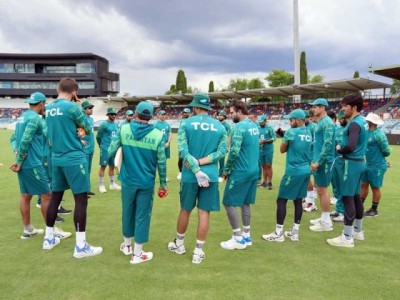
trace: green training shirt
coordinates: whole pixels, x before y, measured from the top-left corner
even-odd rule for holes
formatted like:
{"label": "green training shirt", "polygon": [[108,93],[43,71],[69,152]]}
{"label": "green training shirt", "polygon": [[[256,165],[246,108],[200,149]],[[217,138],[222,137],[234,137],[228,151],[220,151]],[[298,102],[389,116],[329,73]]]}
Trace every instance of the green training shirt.
{"label": "green training shirt", "polygon": [[27,110],[18,118],[14,134],[10,137],[10,144],[14,153],[17,153],[16,159],[16,163],[20,165],[22,169],[34,168],[43,165],[44,147],[44,140],[42,118],[39,114],[32,110]]}
{"label": "green training shirt", "polygon": [[[178,132],[178,145],[179,157],[183,158],[189,165],[189,169],[185,163],[182,170],[182,183],[196,183],[197,181],[194,173],[200,170],[207,174],[210,178],[210,182],[218,182],[219,173],[218,166],[219,160],[224,157],[227,151],[227,136],[226,131],[219,121],[206,114],[200,114],[189,117],[188,119],[182,120]],[[200,166],[200,167],[188,159],[191,154],[196,160],[208,156],[212,163]]]}
{"label": "green training shirt", "polygon": [[381,168],[387,168],[387,163],[385,157],[388,157],[390,154],[390,150],[387,137],[386,136],[381,129],[377,128],[372,131],[368,131],[368,141],[366,153],[366,161],[368,166],[375,166]]}
{"label": "green training shirt", "polygon": [[118,131],[118,126],[117,122],[110,122],[107,120],[103,122],[102,122],[99,128],[96,136],[96,140],[98,144],[101,149],[107,151],[113,139],[116,135]]}
{"label": "green training shirt", "polygon": [[258,178],[259,174],[259,167],[258,163],[259,159],[259,133],[258,126],[250,120],[246,118],[238,123],[236,123],[232,130],[232,136],[230,152],[225,166],[224,173],[229,175],[231,179],[237,182],[250,181]]}
{"label": "green training shirt", "polygon": [[300,127],[292,128],[285,132],[282,142],[287,145],[286,164],[285,175],[304,175],[311,174],[310,165],[311,161],[311,157],[312,135],[308,128],[304,126]]}
{"label": "green training shirt", "polygon": [[90,128],[86,116],[81,109],[76,103],[62,99],[58,99],[46,107],[46,113],[47,135],[51,149],[52,165],[55,166],[71,166],[83,164],[86,160],[82,145],[80,139],[77,134],[77,128],[82,128],[86,134],[90,133]]}
{"label": "green training shirt", "polygon": [[313,155],[312,162],[321,164],[325,163],[329,163],[333,162],[334,157],[335,145],[335,126],[331,118],[327,115],[318,121],[315,133],[315,141],[313,145]]}

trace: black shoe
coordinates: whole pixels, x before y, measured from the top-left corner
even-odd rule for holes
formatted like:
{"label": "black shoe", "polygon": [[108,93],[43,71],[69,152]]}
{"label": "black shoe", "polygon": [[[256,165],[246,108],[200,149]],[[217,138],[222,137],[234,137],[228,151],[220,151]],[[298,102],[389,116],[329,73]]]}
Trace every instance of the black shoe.
{"label": "black shoe", "polygon": [[273,187],[271,182],[270,181],[267,185],[267,189],[270,190],[272,190]]}
{"label": "black shoe", "polygon": [[57,216],[56,221],[54,222],[59,223],[64,222],[64,219],[61,217]]}
{"label": "black shoe", "polygon": [[63,215],[67,215],[71,214],[72,210],[70,210],[64,209],[61,205],[58,211],[58,214]]}
{"label": "black shoe", "polygon": [[96,193],[89,191],[91,192],[86,193],[89,195],[94,196],[95,194]]}
{"label": "black shoe", "polygon": [[364,212],[364,217],[374,217],[378,216],[378,212],[377,210],[373,210],[372,208],[368,210],[369,211]]}

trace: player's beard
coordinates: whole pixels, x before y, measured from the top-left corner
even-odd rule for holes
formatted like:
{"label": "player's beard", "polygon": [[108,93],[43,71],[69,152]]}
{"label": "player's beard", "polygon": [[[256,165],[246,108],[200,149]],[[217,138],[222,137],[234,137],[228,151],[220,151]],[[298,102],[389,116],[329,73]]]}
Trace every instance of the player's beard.
{"label": "player's beard", "polygon": [[234,116],[232,119],[233,123],[239,123],[240,122],[240,118],[238,116]]}

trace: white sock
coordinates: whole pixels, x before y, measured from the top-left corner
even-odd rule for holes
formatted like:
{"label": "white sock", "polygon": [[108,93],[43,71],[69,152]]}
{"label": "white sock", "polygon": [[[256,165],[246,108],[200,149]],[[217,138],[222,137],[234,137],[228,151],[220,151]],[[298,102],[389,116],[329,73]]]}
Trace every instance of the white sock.
{"label": "white sock", "polygon": [[110,183],[113,184],[114,182],[114,176],[110,176]]}
{"label": "white sock", "polygon": [[243,226],[243,236],[246,237],[250,237],[250,226]]}
{"label": "white sock", "polygon": [[131,238],[129,237],[124,237],[124,242],[125,246],[131,246]]}
{"label": "white sock", "polygon": [[184,240],[185,234],[179,234],[177,231],[176,238],[176,245],[179,246],[183,245],[184,244]]}
{"label": "white sock", "polygon": [[276,228],[275,233],[280,236],[281,234],[282,236],[283,230],[283,225],[276,224]]}
{"label": "white sock", "polygon": [[294,233],[298,233],[300,225],[301,224],[294,223],[292,231]]}
{"label": "white sock", "polygon": [[104,177],[99,177],[99,185],[104,185]]}
{"label": "white sock", "polygon": [[50,227],[46,226],[45,233],[45,238],[51,240],[54,236],[54,227]]}
{"label": "white sock", "polygon": [[321,217],[322,221],[324,221],[326,223],[331,223],[330,214],[330,212],[322,212]]}
{"label": "white sock", "polygon": [[201,250],[202,249],[205,242],[206,241],[196,240],[196,246],[195,251],[197,249]]}
{"label": "white sock", "polygon": [[136,243],[135,241],[134,246],[134,255],[138,257],[140,257],[141,253],[142,253],[142,249],[143,245],[142,243]]}
{"label": "white sock", "polygon": [[79,248],[83,248],[85,246],[86,242],[86,233],[84,232],[76,232],[76,244]]}

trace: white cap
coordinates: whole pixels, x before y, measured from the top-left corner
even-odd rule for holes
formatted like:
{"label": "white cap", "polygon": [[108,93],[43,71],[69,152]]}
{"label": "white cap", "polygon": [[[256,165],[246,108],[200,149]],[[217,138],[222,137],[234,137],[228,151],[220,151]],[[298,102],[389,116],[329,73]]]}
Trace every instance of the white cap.
{"label": "white cap", "polygon": [[378,115],[373,113],[369,113],[365,119],[370,122],[377,125],[383,125],[384,123],[384,122]]}

